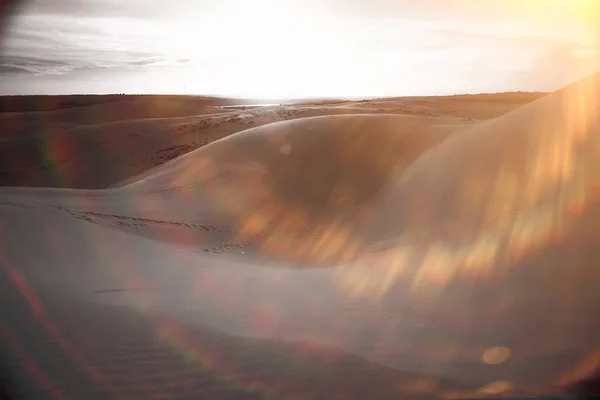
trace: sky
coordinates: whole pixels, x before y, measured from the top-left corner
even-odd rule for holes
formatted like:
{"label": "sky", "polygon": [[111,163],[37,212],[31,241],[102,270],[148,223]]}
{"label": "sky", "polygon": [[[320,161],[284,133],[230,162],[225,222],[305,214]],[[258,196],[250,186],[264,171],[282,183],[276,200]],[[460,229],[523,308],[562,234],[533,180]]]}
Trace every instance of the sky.
{"label": "sky", "polygon": [[5,21],[0,40],[0,94],[143,93],[200,94],[260,98],[404,96],[509,91],[553,91],[600,69],[599,22],[600,0],[169,0],[31,0],[21,4]]}

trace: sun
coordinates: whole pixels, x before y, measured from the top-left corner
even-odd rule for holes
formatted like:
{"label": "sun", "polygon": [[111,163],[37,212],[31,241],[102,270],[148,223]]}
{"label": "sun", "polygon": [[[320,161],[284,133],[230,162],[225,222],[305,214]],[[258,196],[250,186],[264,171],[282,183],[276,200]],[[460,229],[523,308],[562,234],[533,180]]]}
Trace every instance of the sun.
{"label": "sun", "polygon": [[201,60],[209,55],[220,57],[235,56],[242,58],[251,56],[258,61],[264,59],[265,63],[277,57],[281,58],[293,53],[295,48],[308,41],[315,43],[317,38],[324,33],[324,27],[316,26],[307,29],[309,16],[305,7],[294,7],[294,1],[287,1],[283,4],[270,0],[223,2],[220,6],[207,10],[197,11],[191,10],[179,19],[170,24],[168,46],[164,50],[172,55]]}
{"label": "sun", "polygon": [[[317,87],[328,82],[315,81],[315,75],[309,83],[308,77],[302,72],[312,61],[307,52],[317,57],[328,52],[322,38],[327,37],[326,26],[307,21],[311,16],[305,7],[294,7],[294,1],[283,3],[270,0],[258,0],[250,2],[224,2],[221,6],[195,13],[192,9],[178,20],[171,22],[163,50],[173,60],[188,60],[187,68],[180,68],[179,79],[185,79],[191,91],[196,87],[205,93],[211,82],[202,81],[202,72],[205,65],[222,65],[220,71],[210,71],[226,78],[232,90],[240,95],[255,94],[268,98],[285,97],[301,92],[308,85]],[[220,91],[228,89],[221,86]]]}

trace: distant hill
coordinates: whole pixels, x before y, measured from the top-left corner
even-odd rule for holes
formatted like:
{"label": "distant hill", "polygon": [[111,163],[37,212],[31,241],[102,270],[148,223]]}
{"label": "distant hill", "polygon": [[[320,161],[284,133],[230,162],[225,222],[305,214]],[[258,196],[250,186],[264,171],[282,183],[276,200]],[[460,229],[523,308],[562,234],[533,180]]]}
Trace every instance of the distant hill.
{"label": "distant hill", "polygon": [[118,94],[109,94],[107,95],[34,95],[0,96],[0,112],[15,112],[48,111],[95,105],[104,103],[137,101],[154,102],[159,103],[185,100],[187,105],[204,106],[214,106],[261,103],[260,101],[244,99],[235,99],[204,96],[166,95],[140,95]]}
{"label": "distant hill", "polygon": [[469,101],[475,101],[517,103],[526,103],[534,101],[549,94],[546,92],[502,92],[498,93],[467,94],[462,94],[447,96],[440,96],[454,100]]}
{"label": "distant hill", "polygon": [[[109,94],[105,95],[34,95],[0,96],[0,112],[15,112],[48,111],[80,107],[115,102],[144,101],[150,103],[174,102],[184,100],[188,106],[223,106],[261,104],[265,101],[253,99],[240,99],[210,96],[166,95],[141,95],[119,94]],[[465,101],[479,101],[505,103],[528,103],[548,94],[541,92],[505,92],[503,93],[461,94],[447,96],[399,97],[360,99],[293,99],[273,101],[268,102],[302,105],[302,104],[329,105],[338,103],[355,101],[360,102],[398,100],[402,99],[431,98],[439,99],[444,98]]]}

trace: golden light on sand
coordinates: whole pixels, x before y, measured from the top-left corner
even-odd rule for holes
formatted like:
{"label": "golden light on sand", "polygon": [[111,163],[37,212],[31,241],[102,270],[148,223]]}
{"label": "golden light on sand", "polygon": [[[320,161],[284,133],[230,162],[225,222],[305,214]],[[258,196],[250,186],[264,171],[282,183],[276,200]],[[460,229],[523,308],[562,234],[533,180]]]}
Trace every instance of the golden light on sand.
{"label": "golden light on sand", "polygon": [[[499,268],[501,256],[516,263],[575,228],[574,221],[585,208],[587,202],[593,201],[600,188],[600,178],[588,172],[600,151],[592,135],[598,125],[598,117],[594,114],[598,100],[596,94],[598,80],[590,78],[568,87],[563,94],[555,94],[541,101],[545,106],[542,111],[523,118],[525,108],[500,119],[512,129],[495,132],[493,121],[486,127],[496,135],[485,137],[474,135],[463,143],[481,149],[496,145],[510,150],[500,155],[480,160],[477,149],[467,155],[478,162],[479,168],[465,169],[458,167],[455,171],[462,171],[455,195],[450,201],[438,198],[439,182],[428,183],[427,191],[421,192],[432,196],[430,204],[421,204],[427,223],[415,222],[415,229],[423,229],[424,236],[415,242],[415,232],[394,239],[388,245],[394,249],[379,253],[377,265],[393,275],[405,270],[396,266],[396,260],[421,259],[413,278],[413,289],[430,292],[433,286],[441,289],[455,278],[486,280],[497,278],[507,272]],[[451,165],[439,161],[450,153],[432,151],[436,158],[415,184],[401,194],[413,196],[429,173],[436,176]],[[387,273],[380,271],[372,275],[379,277],[376,291],[371,286],[371,295],[377,297],[382,295],[387,279],[380,278]],[[361,273],[349,268],[343,280],[345,288],[354,279],[364,279]],[[477,221],[465,223],[466,219],[455,218],[456,213],[472,216],[475,211],[479,215]],[[355,295],[368,295],[369,285],[357,285]],[[438,230],[435,241],[429,234],[430,225],[434,220]],[[550,109],[556,115],[551,120],[546,116]],[[409,219],[415,219],[413,215],[399,214]],[[445,206],[440,208],[439,200],[444,200]],[[419,242],[427,243],[424,247],[418,246]],[[521,136],[514,132],[528,132]],[[506,354],[495,351],[490,354]]]}

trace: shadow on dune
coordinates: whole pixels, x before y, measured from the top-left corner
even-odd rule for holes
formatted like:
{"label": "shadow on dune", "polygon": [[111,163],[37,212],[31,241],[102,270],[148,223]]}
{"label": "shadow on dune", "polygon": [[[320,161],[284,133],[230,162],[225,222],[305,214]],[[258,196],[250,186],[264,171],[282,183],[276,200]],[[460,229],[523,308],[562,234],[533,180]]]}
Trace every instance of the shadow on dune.
{"label": "shadow on dune", "polygon": [[368,230],[377,212],[374,206],[388,185],[420,156],[449,137],[456,127],[437,120],[387,115],[350,115],[346,116],[316,117],[282,122],[248,130],[220,140],[143,174],[130,184],[107,190],[91,190],[13,189],[12,193],[38,198],[35,202],[62,214],[160,241],[174,244],[203,253],[253,254],[270,263],[274,261],[280,266],[328,267],[340,261],[342,249],[360,248],[368,245]]}
{"label": "shadow on dune", "polygon": [[[328,266],[340,260],[339,249],[333,249],[326,243],[340,243],[348,247],[362,247],[367,239],[366,231],[376,211],[373,206],[392,178],[396,177],[424,153],[445,140],[456,127],[443,125],[434,120],[423,121],[419,118],[379,115],[316,117],[278,123],[248,130],[220,140],[139,176],[135,182],[106,191],[72,193],[70,205],[62,208],[68,214],[158,240],[181,245],[202,252],[219,252],[237,250],[258,255],[265,259],[279,259],[284,263],[312,262],[314,266]],[[207,236],[215,237],[215,232],[220,239],[212,242]],[[89,198],[102,194],[102,199],[96,201]],[[320,246],[323,251],[311,252]]]}
{"label": "shadow on dune", "polygon": [[[211,163],[237,165],[257,164],[268,173],[267,182],[271,202],[284,204],[292,209],[319,220],[333,216],[354,214],[364,208],[377,197],[390,178],[409,165],[428,149],[444,140],[450,130],[431,125],[416,118],[378,116],[344,116],[311,118],[274,124],[235,135],[206,149],[210,153]],[[239,185],[246,185],[242,180]]]}

